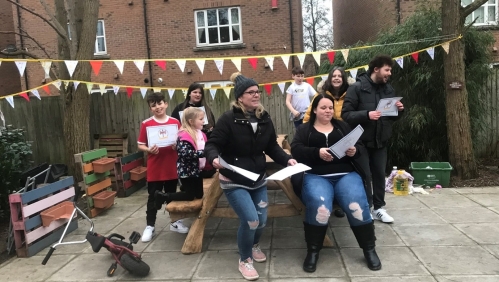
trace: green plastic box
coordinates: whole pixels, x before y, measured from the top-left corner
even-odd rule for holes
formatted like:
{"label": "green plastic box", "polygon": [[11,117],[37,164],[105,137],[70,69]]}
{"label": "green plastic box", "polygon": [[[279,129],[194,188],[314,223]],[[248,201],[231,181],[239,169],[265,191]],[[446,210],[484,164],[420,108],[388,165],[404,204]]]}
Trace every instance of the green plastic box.
{"label": "green plastic box", "polygon": [[450,180],[450,174],[453,169],[449,162],[411,162],[410,169],[414,178],[413,184],[419,184],[428,186],[433,187],[438,184],[444,187],[448,187]]}

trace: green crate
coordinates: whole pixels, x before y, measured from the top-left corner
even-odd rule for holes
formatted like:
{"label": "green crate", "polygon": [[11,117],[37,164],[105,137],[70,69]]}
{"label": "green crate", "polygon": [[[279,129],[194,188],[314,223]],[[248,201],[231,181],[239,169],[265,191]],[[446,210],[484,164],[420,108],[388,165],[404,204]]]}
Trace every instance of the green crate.
{"label": "green crate", "polygon": [[414,178],[413,184],[419,184],[429,186],[434,188],[437,183],[443,187],[448,187],[450,180],[450,174],[453,169],[449,162],[411,162],[410,169]]}

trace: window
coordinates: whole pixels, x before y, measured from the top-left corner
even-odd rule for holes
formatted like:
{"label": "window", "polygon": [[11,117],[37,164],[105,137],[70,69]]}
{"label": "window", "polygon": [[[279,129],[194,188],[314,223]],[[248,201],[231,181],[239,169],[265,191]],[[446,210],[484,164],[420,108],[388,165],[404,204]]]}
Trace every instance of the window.
{"label": "window", "polygon": [[[95,45],[95,49],[94,54],[96,55],[100,55],[107,54],[106,40],[105,35],[104,20],[98,20],[97,25],[97,29]],[[68,25],[68,32],[69,38],[71,41],[71,32],[69,26],[69,22]]]}
{"label": "window", "polygon": [[[489,0],[483,5],[471,13],[466,19],[465,24],[469,24],[475,20],[474,25],[496,25],[498,20],[497,19],[497,0]],[[466,6],[472,3],[475,0],[462,0],[462,6]]]}
{"label": "window", "polygon": [[204,88],[221,87],[229,87],[233,86],[233,82],[231,81],[212,81],[208,82],[197,82],[201,84],[202,84]]}
{"label": "window", "polygon": [[240,16],[240,7],[233,7],[231,8],[224,8],[195,11],[196,35],[196,40],[197,46],[224,45],[238,43],[242,43]]}

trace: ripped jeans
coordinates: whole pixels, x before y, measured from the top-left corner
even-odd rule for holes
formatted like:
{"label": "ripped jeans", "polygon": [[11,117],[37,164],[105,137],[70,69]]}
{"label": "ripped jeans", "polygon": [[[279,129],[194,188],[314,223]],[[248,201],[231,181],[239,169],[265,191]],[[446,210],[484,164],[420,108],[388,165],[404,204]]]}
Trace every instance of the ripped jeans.
{"label": "ripped jeans", "polygon": [[224,189],[223,191],[230,205],[238,216],[240,220],[240,224],[237,235],[237,240],[240,257],[242,261],[252,257],[252,248],[254,244],[258,243],[263,232],[267,219],[268,198],[267,191],[267,186],[262,187],[254,190],[250,190],[242,188]]}
{"label": "ripped jeans", "polygon": [[306,216],[305,221],[309,224],[319,226],[323,226],[327,225],[333,206],[333,200],[335,199],[345,213],[351,226],[358,226],[370,223],[372,220],[368,203],[362,179],[357,172],[351,172],[345,175],[324,177],[319,175],[305,173],[303,181],[302,196],[303,202],[306,207]]}

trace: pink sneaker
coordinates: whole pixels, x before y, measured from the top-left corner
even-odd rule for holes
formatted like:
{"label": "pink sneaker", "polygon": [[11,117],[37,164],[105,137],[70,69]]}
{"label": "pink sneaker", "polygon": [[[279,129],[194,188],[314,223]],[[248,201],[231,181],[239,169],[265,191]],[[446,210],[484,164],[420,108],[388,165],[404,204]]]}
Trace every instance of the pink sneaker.
{"label": "pink sneaker", "polygon": [[250,258],[247,259],[243,261],[239,260],[239,270],[244,278],[247,280],[257,280],[259,277],[259,275],[253,265],[253,260]]}
{"label": "pink sneaker", "polygon": [[264,254],[260,248],[259,244],[254,244],[252,248],[252,256],[254,261],[259,262],[264,262],[266,261],[266,257],[265,252]]}

